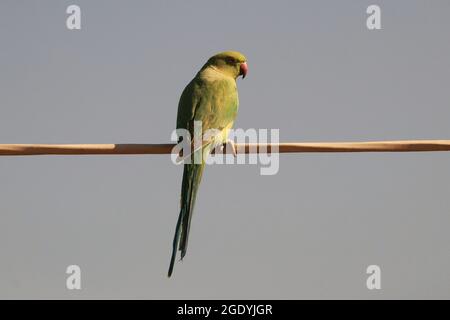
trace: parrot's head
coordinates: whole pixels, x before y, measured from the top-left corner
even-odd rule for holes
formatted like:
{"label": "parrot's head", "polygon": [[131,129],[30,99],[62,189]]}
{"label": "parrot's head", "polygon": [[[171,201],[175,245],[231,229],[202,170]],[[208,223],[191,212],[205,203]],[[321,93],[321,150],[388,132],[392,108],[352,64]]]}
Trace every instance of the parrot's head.
{"label": "parrot's head", "polygon": [[246,61],[246,57],[242,54],[238,52],[234,51],[225,51],[227,52],[222,52],[215,55],[210,58],[204,67],[212,66],[224,73],[236,79],[240,76],[244,79],[247,73],[248,67]]}

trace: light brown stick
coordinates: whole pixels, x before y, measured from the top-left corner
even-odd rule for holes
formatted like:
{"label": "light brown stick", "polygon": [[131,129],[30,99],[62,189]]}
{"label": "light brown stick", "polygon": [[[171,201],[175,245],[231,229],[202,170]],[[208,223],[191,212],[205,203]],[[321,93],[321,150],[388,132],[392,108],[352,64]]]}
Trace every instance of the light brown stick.
{"label": "light brown stick", "polygon": [[[412,152],[435,151],[450,151],[450,140],[405,140],[403,141],[385,141],[363,142],[318,142],[296,143],[264,144],[236,144],[237,152],[242,154],[242,149],[246,153],[269,153],[273,152],[284,153],[338,152]],[[46,155],[133,155],[142,154],[170,154],[175,144],[60,144],[0,144],[0,156]]]}

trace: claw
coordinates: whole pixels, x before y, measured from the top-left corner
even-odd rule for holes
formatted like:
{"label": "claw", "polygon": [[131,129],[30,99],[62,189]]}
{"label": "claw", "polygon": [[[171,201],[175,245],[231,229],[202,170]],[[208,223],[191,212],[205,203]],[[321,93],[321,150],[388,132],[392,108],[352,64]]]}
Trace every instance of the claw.
{"label": "claw", "polygon": [[223,146],[227,152],[230,149],[234,157],[238,156],[237,155],[235,144],[234,140],[228,139],[227,140],[223,145]]}

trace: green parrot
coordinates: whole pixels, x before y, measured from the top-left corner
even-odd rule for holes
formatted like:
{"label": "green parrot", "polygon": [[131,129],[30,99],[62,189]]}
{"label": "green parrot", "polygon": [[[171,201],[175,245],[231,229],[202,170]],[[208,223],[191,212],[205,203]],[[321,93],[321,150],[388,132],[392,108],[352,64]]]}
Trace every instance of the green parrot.
{"label": "green parrot", "polygon": [[[180,211],[174,236],[172,253],[168,273],[168,278],[172,274],[177,251],[181,251],[181,260],[186,254],[190,227],[196,196],[201,179],[205,164],[205,160],[212,150],[221,145],[230,145],[235,154],[234,144],[228,140],[228,133],[232,126],[238,111],[238,97],[236,81],[239,76],[245,79],[248,69],[245,56],[239,52],[227,51],[215,55],[209,59],[183,91],[178,104],[177,129],[183,129],[188,130],[193,140],[199,138],[194,136],[194,121],[201,121],[201,128],[203,133],[211,129],[218,130],[206,140],[201,136],[200,148],[194,149],[191,155],[191,162],[184,165],[181,192]],[[199,164],[195,159],[202,159]],[[199,154],[202,158],[196,158]]]}

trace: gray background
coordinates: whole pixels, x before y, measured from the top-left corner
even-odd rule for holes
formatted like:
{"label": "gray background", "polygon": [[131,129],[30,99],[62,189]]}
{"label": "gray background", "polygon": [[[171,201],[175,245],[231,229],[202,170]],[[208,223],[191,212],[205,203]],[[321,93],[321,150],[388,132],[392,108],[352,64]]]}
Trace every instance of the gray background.
{"label": "gray background", "polygon": [[[365,298],[450,298],[450,153],[332,154],[282,154],[279,173],[274,176],[261,176],[257,165],[208,165],[198,198],[186,260],[176,264],[173,279],[166,276],[178,208],[182,168],[173,165],[168,156],[61,156],[0,158],[0,298]],[[382,31],[369,31],[366,27],[366,8],[372,1],[30,1],[0,1],[0,143],[167,143],[175,124],[178,95],[210,55],[229,48],[245,53],[249,62],[249,78],[238,82],[241,105],[236,128],[279,128],[281,141],[327,141],[401,139],[450,139],[450,81],[449,1],[376,1],[382,8]],[[67,265],[76,264],[82,268],[82,291],[68,291],[65,286]],[[82,8],[82,31],[66,30],[66,6],[76,3]],[[370,291],[366,288],[366,266],[377,263],[382,269],[382,289]]]}

